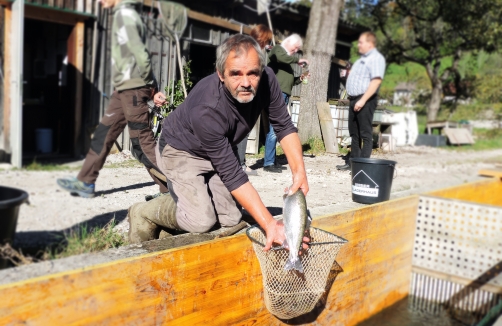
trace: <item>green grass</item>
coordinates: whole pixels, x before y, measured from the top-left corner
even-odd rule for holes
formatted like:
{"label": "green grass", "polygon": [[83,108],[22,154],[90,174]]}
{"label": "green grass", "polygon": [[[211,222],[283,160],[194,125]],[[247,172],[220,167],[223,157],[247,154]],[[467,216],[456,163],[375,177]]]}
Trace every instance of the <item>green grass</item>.
{"label": "green grass", "polygon": [[81,166],[70,166],[63,164],[57,164],[47,163],[49,164],[40,163],[35,160],[33,162],[29,164],[24,166],[23,169],[29,171],[70,171],[79,170]]}
{"label": "green grass", "polygon": [[98,252],[112,248],[116,248],[127,244],[127,241],[122,234],[113,229],[116,224],[114,219],[113,219],[102,228],[90,228],[85,224],[79,227],[76,231],[72,231],[66,234],[62,242],[55,248],[49,250],[48,254],[51,259],[57,259],[80,254]]}
{"label": "green grass", "polygon": [[29,248],[28,253],[24,253],[22,249],[15,249],[7,244],[0,247],[0,257],[10,260],[16,266],[25,265],[42,261],[57,259],[87,253],[93,253],[103,251],[112,248],[123,246],[129,244],[125,237],[114,229],[115,223],[115,219],[113,219],[103,227],[90,228],[85,224],[81,225],[77,230],[68,232],[60,240],[59,244],[44,249],[34,248]]}
{"label": "green grass", "polygon": [[143,164],[135,159],[131,159],[119,163],[115,163],[109,164],[104,165],[104,168],[138,168],[143,167]]}

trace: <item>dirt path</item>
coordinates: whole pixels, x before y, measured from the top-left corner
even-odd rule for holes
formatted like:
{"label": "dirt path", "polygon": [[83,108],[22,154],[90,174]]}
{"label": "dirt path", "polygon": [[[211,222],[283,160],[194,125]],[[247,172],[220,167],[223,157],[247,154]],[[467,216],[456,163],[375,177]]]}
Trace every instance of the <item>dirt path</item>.
{"label": "dirt path", "polygon": [[[98,196],[93,199],[74,197],[60,190],[56,184],[56,178],[77,174],[78,166],[83,162],[75,162],[72,166],[73,170],[48,172],[5,169],[0,171],[0,184],[23,189],[29,193],[30,204],[21,207],[16,236],[16,245],[27,247],[44,245],[51,241],[62,231],[77,227],[83,223],[102,226],[115,217],[118,229],[124,232],[128,231],[127,208],[133,203],[144,200],[144,195],[156,193],[158,188],[150,180],[144,168],[129,157],[128,153],[110,155],[105,167],[102,171],[96,185]],[[389,159],[397,161],[397,176],[393,182],[391,198],[395,198],[460,184],[480,179],[477,175],[478,169],[493,167],[502,163],[502,149],[482,152],[458,151],[421,147],[405,147],[392,154],[378,154],[373,157]],[[315,157],[305,157],[310,187],[307,203],[314,217],[356,207],[361,205],[352,202],[349,172],[336,171],[335,165],[343,163],[339,155],[324,155]],[[259,175],[249,178],[258,191],[263,201],[274,215],[281,213],[283,189],[291,184],[291,174],[289,170],[279,174],[266,173],[259,167]],[[260,166],[260,161],[249,159],[247,164]]]}

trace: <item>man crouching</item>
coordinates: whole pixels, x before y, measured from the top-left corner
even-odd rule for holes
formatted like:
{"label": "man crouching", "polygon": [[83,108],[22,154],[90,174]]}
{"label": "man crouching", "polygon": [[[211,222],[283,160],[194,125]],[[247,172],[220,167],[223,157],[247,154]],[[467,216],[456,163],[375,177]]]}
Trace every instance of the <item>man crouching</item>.
{"label": "man crouching", "polygon": [[306,195],[309,189],[303,159],[301,144],[298,135],[289,115],[277,80],[273,71],[265,65],[265,58],[257,42],[247,35],[238,34],[229,38],[217,48],[216,68],[217,72],[199,81],[182,104],[165,119],[158,147],[159,167],[168,179],[168,185],[171,195],[162,197],[171,198],[176,205],[166,204],[164,210],[173,212],[171,216],[165,216],[161,225],[169,228],[199,233],[208,231],[218,222],[224,227],[230,227],[239,223],[242,217],[240,205],[253,217],[266,233],[267,239],[265,250],[269,249],[273,242],[282,244],[285,238],[283,223],[275,220],[264,205],[239,163],[235,147],[251,130],[264,108],[269,114],[269,118],[288,160],[293,176],[293,184],[290,189],[291,194],[300,188]]}

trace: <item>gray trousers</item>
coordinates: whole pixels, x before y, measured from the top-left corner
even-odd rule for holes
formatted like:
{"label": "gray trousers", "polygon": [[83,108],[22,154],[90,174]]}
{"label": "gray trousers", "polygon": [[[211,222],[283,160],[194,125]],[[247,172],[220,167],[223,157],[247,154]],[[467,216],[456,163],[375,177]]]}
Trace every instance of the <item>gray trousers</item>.
{"label": "gray trousers", "polygon": [[156,152],[159,157],[159,167],[168,180],[168,185],[171,195],[177,204],[176,213],[176,219],[179,227],[185,231],[198,233],[207,232],[218,222],[224,227],[236,226],[240,221],[242,216],[240,207],[214,170],[210,161],[204,159],[166,145],[160,154],[158,146]]}

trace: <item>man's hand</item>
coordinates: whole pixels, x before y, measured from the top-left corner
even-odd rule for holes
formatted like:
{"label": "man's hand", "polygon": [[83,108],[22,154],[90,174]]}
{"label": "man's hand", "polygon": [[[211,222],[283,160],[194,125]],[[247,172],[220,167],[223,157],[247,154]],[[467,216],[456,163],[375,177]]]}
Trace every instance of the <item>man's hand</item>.
{"label": "man's hand", "polygon": [[293,183],[289,188],[289,190],[288,195],[292,195],[294,193],[299,189],[301,189],[305,196],[306,196],[309,190],[309,187],[307,178],[305,170],[301,170],[293,174]]}
{"label": "man's hand", "polygon": [[[279,245],[283,245],[285,240],[284,226],[283,221],[272,220],[267,226],[267,230],[265,230],[266,234],[266,242],[265,246],[263,250],[267,251],[271,249],[273,242]],[[305,234],[302,240],[302,248],[300,248],[299,255],[303,254],[303,253],[309,246],[310,240],[310,236],[307,230],[306,230]],[[291,250],[289,247],[286,249]]]}
{"label": "man's hand", "polygon": [[155,94],[153,100],[156,106],[161,106],[167,103],[167,101],[165,95],[161,92],[159,92]]}
{"label": "man's hand", "polygon": [[309,63],[307,59],[302,59],[304,58],[300,59],[299,58],[298,65],[302,65],[304,62],[307,66]]}
{"label": "man's hand", "polygon": [[283,245],[283,244],[285,240],[284,225],[282,221],[278,221],[274,219],[272,219],[267,225],[266,230],[265,228],[266,236],[266,242],[265,246],[263,250],[267,252],[271,248],[273,243],[280,244],[278,245]]}
{"label": "man's hand", "polygon": [[359,99],[361,100],[357,101],[354,107],[354,111],[357,112],[361,110],[364,106],[366,103],[366,101],[362,99]]}

